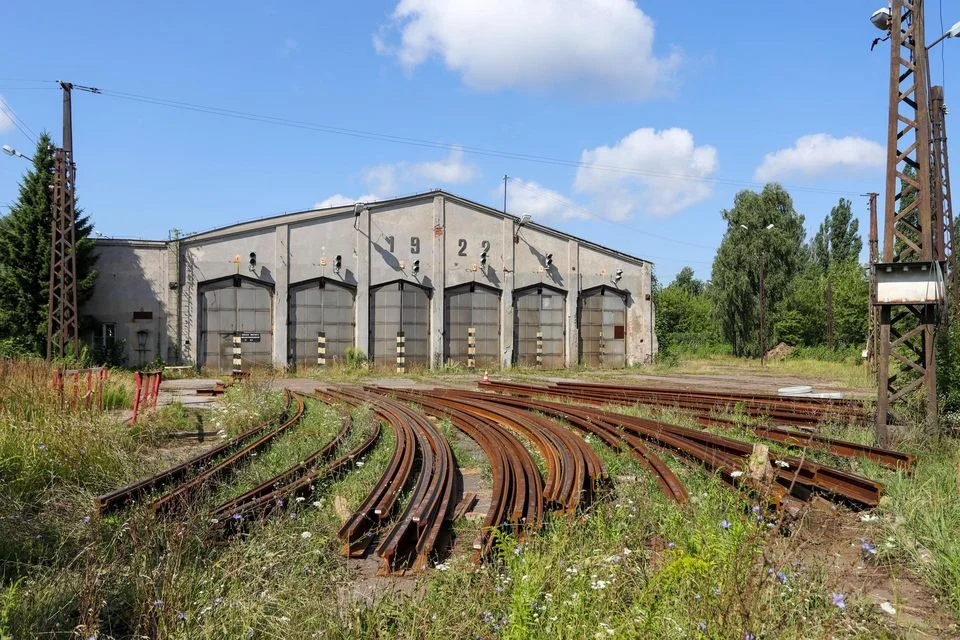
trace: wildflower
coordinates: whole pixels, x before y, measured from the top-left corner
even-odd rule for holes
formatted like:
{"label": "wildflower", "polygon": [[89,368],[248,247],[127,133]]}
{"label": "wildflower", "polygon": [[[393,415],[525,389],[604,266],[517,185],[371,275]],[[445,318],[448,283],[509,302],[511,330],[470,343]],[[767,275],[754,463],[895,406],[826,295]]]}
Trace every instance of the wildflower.
{"label": "wildflower", "polygon": [[152,606],[159,608],[163,607],[165,601],[161,600],[156,600],[152,602]]}
{"label": "wildflower", "polygon": [[519,556],[520,553],[522,549],[522,544],[518,544],[513,551],[514,556]]}
{"label": "wildflower", "polygon": [[833,593],[831,596],[833,605],[840,609],[845,609],[846,605],[845,600],[845,595],[840,593]]}
{"label": "wildflower", "polygon": [[290,621],[290,618],[286,616],[283,616],[279,618],[280,621],[285,623]]}
{"label": "wildflower", "polygon": [[361,467],[364,466],[365,463],[362,461],[358,461],[356,464],[357,467]]}
{"label": "wildflower", "polygon": [[693,596],[695,601],[700,601],[702,598],[702,596],[698,593]]}
{"label": "wildflower", "polygon": [[220,521],[216,518],[211,518],[211,524],[216,524]]}
{"label": "wildflower", "polygon": [[756,640],[756,638],[754,634],[750,632],[746,632],[744,636],[744,640]]}
{"label": "wildflower", "polygon": [[83,524],[87,524],[90,522],[90,518],[89,516],[85,516],[82,520]]}
{"label": "wildflower", "polygon": [[667,548],[671,549],[675,547],[675,543],[671,541],[667,543]]}
{"label": "wildflower", "polygon": [[183,621],[187,618],[185,612],[180,611],[177,615],[177,620],[179,621]]}
{"label": "wildflower", "polygon": [[574,575],[578,574],[578,570],[574,567],[571,567],[566,569],[566,573],[569,575]]}
{"label": "wildflower", "polygon": [[489,625],[492,621],[493,623],[494,618],[491,612],[483,612],[482,617],[483,622]]}
{"label": "wildflower", "polygon": [[86,452],[85,449],[80,449],[79,451],[79,455],[84,456]]}
{"label": "wildflower", "polygon": [[731,524],[730,522],[725,519],[721,521],[720,525],[724,530],[728,530],[730,528]]}
{"label": "wildflower", "polygon": [[630,549],[625,547],[622,552],[622,555],[627,556],[631,554],[633,552]]}
{"label": "wildflower", "polygon": [[781,571],[780,571],[776,573],[778,579],[782,584],[786,584],[788,579],[785,573]]}
{"label": "wildflower", "polygon": [[439,571],[445,571],[449,569],[449,565],[446,563],[439,563],[435,565],[435,569]]}
{"label": "wildflower", "polygon": [[606,581],[601,579],[591,581],[591,588],[595,590],[602,590],[609,586],[610,581]]}
{"label": "wildflower", "polygon": [[614,555],[607,558],[607,562],[613,564],[619,563],[622,559],[620,555]]}
{"label": "wildflower", "polygon": [[761,512],[761,507],[758,505],[754,505],[752,508],[753,513],[758,514],[762,513]]}
{"label": "wildflower", "polygon": [[37,447],[41,450],[45,450],[46,449],[46,445],[42,443]]}
{"label": "wildflower", "polygon": [[223,597],[217,597],[214,601],[214,605],[218,605],[222,604],[223,600],[224,600]]}
{"label": "wildflower", "polygon": [[296,512],[291,512],[290,515],[290,519],[296,519],[297,517],[297,516]]}
{"label": "wildflower", "polygon": [[707,628],[707,624],[706,622],[701,620],[698,625],[698,627],[701,632],[705,632]]}
{"label": "wildflower", "polygon": [[782,468],[789,468],[789,463],[785,461],[781,460],[775,460],[774,464]]}
{"label": "wildflower", "polygon": [[324,504],[320,501],[315,501],[312,503],[314,507],[318,508],[322,507],[322,504]]}
{"label": "wildflower", "polygon": [[238,513],[234,513],[233,515],[232,513],[231,519],[236,520],[241,520],[243,516],[242,515]]}
{"label": "wildflower", "polygon": [[715,586],[712,590],[714,595],[719,596],[720,594],[720,589],[716,587]]}
{"label": "wildflower", "polygon": [[871,555],[876,555],[877,551],[874,545],[873,545],[868,541],[864,539],[861,539],[861,547],[866,554]]}
{"label": "wildflower", "polygon": [[301,503],[305,501],[305,497],[299,496],[294,500],[298,503]]}
{"label": "wildflower", "polygon": [[308,539],[312,537],[312,533],[309,531],[303,531],[299,536],[303,539]]}
{"label": "wildflower", "polygon": [[743,476],[743,472],[738,470],[736,471],[731,472],[731,477],[736,478]]}

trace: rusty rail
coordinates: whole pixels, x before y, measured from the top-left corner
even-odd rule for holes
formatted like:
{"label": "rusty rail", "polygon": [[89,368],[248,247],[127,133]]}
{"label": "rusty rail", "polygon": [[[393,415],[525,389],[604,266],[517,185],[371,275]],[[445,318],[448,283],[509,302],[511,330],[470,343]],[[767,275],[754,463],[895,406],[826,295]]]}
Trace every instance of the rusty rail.
{"label": "rusty rail", "polygon": [[[401,468],[413,464],[414,457],[419,457],[420,469],[411,491],[410,500],[398,520],[385,534],[375,552],[380,560],[379,575],[387,575],[403,572],[408,565],[415,572],[427,567],[432,550],[451,506],[456,468],[452,452],[446,440],[426,418],[398,401],[385,397],[382,392],[374,393],[358,389],[339,389],[324,393],[334,397],[351,397],[370,404],[387,422],[412,436],[412,446],[405,449],[404,460],[398,461]],[[338,534],[344,541],[349,555],[356,555],[354,543],[358,529],[363,529],[365,534],[372,531],[373,518],[381,519],[388,516],[403,486],[388,477],[382,479],[361,506],[347,522]],[[364,550],[370,545],[366,542],[361,545]]]}
{"label": "rusty rail", "polygon": [[337,477],[349,468],[353,467],[358,459],[370,451],[378,441],[381,433],[381,424],[375,421],[374,427],[361,442],[339,457],[323,466],[314,466],[292,480],[284,482],[284,478],[292,471],[298,469],[298,465],[270,480],[257,488],[266,488],[267,492],[253,491],[218,507],[211,515],[216,521],[213,526],[214,531],[228,535],[234,533],[247,525],[254,518],[264,519],[297,497],[306,497],[314,492],[318,483]]}
{"label": "rusty rail", "polygon": [[152,503],[152,509],[159,514],[185,507],[192,503],[205,484],[215,479],[233,472],[236,468],[252,454],[258,452],[266,447],[277,437],[298,423],[305,410],[303,399],[298,393],[292,393],[296,408],[292,416],[280,425],[215,465],[200,473],[174,490],[159,498]]}
{"label": "rusty rail", "polygon": [[284,486],[290,484],[320,464],[329,460],[333,455],[340,444],[346,437],[351,429],[352,421],[348,414],[341,417],[341,427],[338,433],[327,443],[323,447],[283,472],[240,495],[217,506],[211,513],[212,518],[228,517],[237,512],[246,504],[270,494],[278,494],[278,490]]}
{"label": "rusty rail", "polygon": [[284,396],[284,407],[279,413],[245,432],[186,461],[154,475],[100,496],[96,499],[96,505],[99,512],[104,513],[133,502],[141,495],[174,484],[179,484],[192,473],[206,467],[214,460],[239,448],[272,425],[282,421],[289,411],[292,403],[292,395],[285,389]]}
{"label": "rusty rail", "polygon": [[474,562],[491,556],[494,539],[493,530],[499,529],[523,538],[526,532],[540,528],[543,518],[543,484],[533,457],[514,435],[495,421],[466,411],[460,402],[439,396],[409,391],[394,391],[395,395],[400,399],[418,404],[426,414],[439,418],[448,417],[453,425],[475,441],[484,452],[491,466],[492,483],[491,502],[474,545]]}
{"label": "rusty rail", "polygon": [[[828,451],[840,457],[869,459],[889,468],[909,470],[915,462],[915,456],[903,452],[822,436],[807,429],[790,429],[785,427],[760,425],[751,428],[758,437],[786,444]],[[564,387],[573,386],[565,382],[552,386],[494,382],[480,384],[485,388],[530,398],[544,396],[599,405],[634,403],[634,401],[615,394],[609,398],[597,393],[584,396],[578,392],[567,392]],[[704,426],[732,427],[738,425],[735,421],[713,415],[713,411],[718,410],[716,405],[711,405],[693,416],[698,423]],[[653,403],[649,405],[661,410],[671,408],[669,399],[665,405]],[[815,399],[803,399],[804,403],[814,403]],[[595,385],[590,388],[598,389],[603,385]],[[841,402],[836,400],[826,400],[826,402]]]}

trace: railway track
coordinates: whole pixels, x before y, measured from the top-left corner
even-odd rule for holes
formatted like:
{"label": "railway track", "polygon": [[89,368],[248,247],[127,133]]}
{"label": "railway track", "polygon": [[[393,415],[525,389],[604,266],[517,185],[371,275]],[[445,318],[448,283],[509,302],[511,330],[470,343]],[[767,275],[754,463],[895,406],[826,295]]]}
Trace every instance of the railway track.
{"label": "railway track", "polygon": [[847,400],[818,399],[767,395],[692,391],[584,383],[563,382],[542,384],[527,384],[503,382],[480,383],[486,389],[528,397],[546,396],[592,404],[633,404],[663,408],[679,409],[708,417],[717,412],[726,413],[735,409],[753,418],[769,420],[781,425],[801,427],[815,427],[825,419],[838,419],[864,424],[867,416],[858,402]]}
{"label": "railway track", "polygon": [[96,501],[97,510],[102,514],[135,503],[140,496],[168,486],[181,484],[191,475],[209,467],[217,459],[240,449],[260,435],[272,425],[282,422],[290,410],[294,397],[289,390],[284,390],[283,409],[276,415],[239,435],[188,460],[159,473],[108,493],[99,496]]}
{"label": "railway track", "polygon": [[426,414],[439,418],[448,418],[454,426],[476,442],[489,461],[492,479],[491,504],[481,525],[479,533],[472,546],[474,562],[490,556],[494,540],[493,531],[499,529],[522,539],[528,531],[534,531],[541,526],[543,518],[543,483],[532,455],[515,436],[496,421],[464,410],[461,404],[442,397],[407,391],[395,391],[396,398],[417,404]]}
{"label": "railway track", "polygon": [[255,439],[224,459],[212,465],[153,502],[151,508],[157,515],[187,508],[195,503],[197,497],[208,484],[231,474],[241,465],[249,460],[252,454],[257,453],[269,446],[274,439],[293,427],[299,422],[305,411],[303,398],[299,394],[291,393],[294,405],[292,413],[284,422]]}
{"label": "railway track", "polygon": [[[784,444],[828,451],[840,457],[869,459],[889,468],[909,470],[915,462],[915,457],[903,452],[822,436],[814,432],[811,425],[816,426],[817,422],[807,422],[803,428],[789,428],[781,426],[759,425],[751,428],[758,437]],[[622,391],[631,387],[613,386],[611,395],[602,394],[603,385],[576,385],[568,383],[558,383],[554,385],[535,385],[512,383],[491,382],[481,383],[481,387],[502,393],[528,398],[544,396],[595,405],[638,404],[663,409],[671,409],[679,406],[673,402],[677,392],[673,391],[667,392],[668,398],[663,404],[650,404],[646,401],[638,401]],[[743,398],[754,398],[743,394],[710,394],[717,401],[694,412],[694,417],[701,426],[738,427],[737,423],[733,420],[716,416],[715,412],[726,410]],[[849,407],[843,415],[860,420],[862,416],[862,409],[854,410],[857,402],[826,399],[820,400],[807,398],[791,400],[792,404],[813,406],[819,401],[827,404],[829,408],[818,411],[810,409],[804,416],[808,417],[819,416],[818,420],[837,416],[829,407]],[[588,387],[591,391],[585,395],[578,390],[581,386]],[[692,409],[688,405],[680,408]]]}
{"label": "railway track", "polygon": [[397,433],[397,445],[386,470],[375,487],[337,534],[344,543],[343,555],[355,556],[364,554],[371,544],[374,530],[389,517],[418,459],[419,465],[406,508],[400,513],[398,519],[384,535],[375,552],[380,560],[379,575],[402,573],[407,569],[418,571],[428,566],[433,549],[452,504],[456,468],[452,452],[446,439],[424,416],[404,404],[383,395],[360,389],[339,389],[323,392],[328,398],[365,403]]}
{"label": "railway track", "polygon": [[[601,458],[582,436],[592,435],[614,450],[630,455],[651,474],[665,495],[680,505],[688,503],[688,492],[666,461],[670,457],[690,466],[706,468],[738,490],[757,496],[776,509],[820,495],[858,507],[877,506],[883,489],[882,483],[808,459],[806,450],[817,449],[852,458],[867,458],[894,469],[909,468],[915,459],[904,453],[821,436],[809,427],[839,408],[842,415],[856,420],[857,408],[850,402],[829,402],[825,409],[808,400],[781,402],[755,396],[723,394],[669,392],[662,403],[690,411],[701,426],[732,427],[738,423],[715,414],[732,403],[774,416],[791,415],[804,425],[785,426],[762,424],[751,427],[758,437],[803,449],[803,453],[766,461],[765,473],[747,467],[755,445],[709,431],[620,413],[610,406],[651,403],[660,391],[620,386],[578,383],[526,384],[496,382],[481,384],[482,392],[457,389],[403,390],[374,387],[333,387],[315,392],[324,401],[349,407],[369,407],[377,421],[355,446],[335,458],[354,428],[346,414],[337,433],[310,455],[269,480],[211,509],[214,535],[227,536],[269,516],[296,498],[312,495],[317,485],[346,471],[374,447],[385,427],[395,434],[394,448],[378,481],[338,531],[343,556],[358,557],[373,552],[379,561],[379,575],[398,575],[427,568],[445,526],[451,525],[457,469],[450,445],[431,419],[444,419],[477,443],[490,463],[492,481],[491,502],[472,547],[475,562],[491,557],[497,530],[523,538],[536,533],[549,511],[565,516],[586,508],[600,496],[611,480]],[[97,498],[101,513],[136,501],[145,494],[165,487],[168,492],[149,504],[156,513],[172,514],[195,503],[205,487],[228,478],[244,463],[298,423],[306,411],[302,396],[285,390],[282,412],[223,444],[170,469]],[[542,474],[529,447],[544,461]]]}

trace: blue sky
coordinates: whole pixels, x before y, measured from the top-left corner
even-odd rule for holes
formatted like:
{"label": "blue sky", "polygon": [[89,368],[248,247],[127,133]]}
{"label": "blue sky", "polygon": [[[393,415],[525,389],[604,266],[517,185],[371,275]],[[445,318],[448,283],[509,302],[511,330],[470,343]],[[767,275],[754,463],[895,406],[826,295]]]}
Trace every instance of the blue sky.
{"label": "blue sky", "polygon": [[[866,232],[866,191],[882,192],[889,48],[868,49],[877,32],[867,20],[879,0],[839,2],[802,14],[795,3],[747,1],[731,12],[714,2],[663,2],[619,0],[398,0],[360,3],[201,3],[128,3],[92,10],[82,3],[2,3],[4,39],[0,68],[0,96],[31,129],[60,135],[60,95],[52,79],[100,87],[104,95],[74,95],[74,136],[78,197],[99,231],[108,236],[162,238],[174,227],[193,232],[242,220],[359,198],[385,198],[438,187],[499,208],[502,203],[502,175],[509,174],[509,210],[533,214],[537,221],[654,261],[664,282],[687,264],[705,279],[725,226],[720,215],[738,191],[774,178],[789,188],[811,234],[839,197],[850,198]],[[320,125],[439,143],[438,147],[393,142],[157,105],[142,96]],[[944,81],[949,105],[960,42],[946,41],[931,59],[934,82]],[[0,211],[15,200],[23,161],[0,155]],[[33,143],[0,113],[0,140],[29,154]],[[940,32],[939,3],[927,2],[928,41]],[[558,163],[472,153],[475,148],[565,161]],[[960,19],[960,9],[946,6],[944,28]]]}

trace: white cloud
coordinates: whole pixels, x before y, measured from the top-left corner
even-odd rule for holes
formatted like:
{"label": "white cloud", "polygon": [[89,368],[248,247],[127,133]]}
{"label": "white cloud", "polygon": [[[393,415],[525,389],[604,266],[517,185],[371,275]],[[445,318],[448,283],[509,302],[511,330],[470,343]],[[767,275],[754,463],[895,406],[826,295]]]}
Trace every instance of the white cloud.
{"label": "white cloud", "polygon": [[[7,114],[6,110],[0,109],[0,133],[4,133],[10,131],[14,128],[14,123],[10,116]],[[2,95],[0,95],[0,104],[7,105]]]}
{"label": "white cloud", "polygon": [[[391,16],[391,21],[374,36],[374,46],[380,54],[395,56],[408,71],[434,56],[442,59],[447,68],[459,72],[467,85],[480,90],[492,90],[510,87],[542,89],[558,87],[595,97],[613,96],[635,99],[648,98],[668,92],[681,57],[677,51],[661,58],[653,54],[654,28],[652,21],[632,0],[407,0],[400,0]],[[389,42],[395,31],[399,31],[399,43]]]}
{"label": "white cloud", "polygon": [[577,170],[573,191],[591,196],[593,212],[600,217],[617,220],[627,219],[637,211],[661,217],[670,215],[707,199],[712,193],[712,184],[707,180],[714,172],[717,166],[716,148],[706,145],[696,147],[692,133],[684,129],[674,128],[658,131],[651,128],[642,128],[634,131],[612,146],[603,146],[582,151],[581,162],[585,164]]}
{"label": "white cloud", "polygon": [[852,170],[876,169],[884,166],[886,150],[881,144],[862,138],[849,136],[842,138],[835,138],[829,134],[819,133],[800,137],[793,146],[766,154],[761,164],[755,171],[755,180],[763,182],[780,179],[791,176],[817,177],[833,173],[839,170]]}
{"label": "white cloud", "polygon": [[414,163],[402,162],[378,165],[365,171],[364,179],[369,188],[376,193],[396,194],[400,188],[424,189],[440,184],[464,184],[473,180],[478,172],[476,166],[465,162],[463,151],[455,147],[444,160],[429,161]]}
{"label": "white cloud", "polygon": [[367,194],[363,195],[358,198],[353,198],[337,193],[326,198],[314,204],[314,209],[321,209],[353,204],[357,202],[371,202],[379,200],[378,196],[371,194]]}
{"label": "white cloud", "polygon": [[542,186],[538,183],[517,178],[510,178],[508,182],[507,195],[507,211],[517,216],[528,214],[532,216],[535,221],[542,222],[553,220],[587,219],[591,217],[588,212],[560,193]]}

